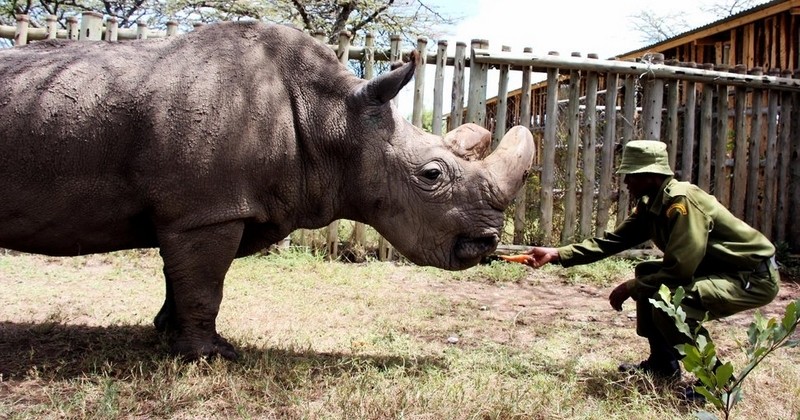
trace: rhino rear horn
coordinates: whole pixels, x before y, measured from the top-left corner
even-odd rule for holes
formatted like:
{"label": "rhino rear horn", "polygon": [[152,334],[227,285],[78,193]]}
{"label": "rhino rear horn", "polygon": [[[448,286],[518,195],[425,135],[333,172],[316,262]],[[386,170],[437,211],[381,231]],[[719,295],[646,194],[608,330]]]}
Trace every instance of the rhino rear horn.
{"label": "rhino rear horn", "polygon": [[382,74],[377,77],[372,79],[364,86],[363,91],[368,96],[368,100],[374,103],[381,104],[385,104],[395,97],[400,91],[413,77],[420,58],[418,51],[413,50],[407,63],[398,66],[392,65],[392,71]]}
{"label": "rhino rear horn", "polygon": [[469,161],[480,160],[485,158],[491,147],[491,132],[488,130],[474,123],[467,123],[461,125],[446,133],[443,137],[444,142],[453,153],[462,158]]}
{"label": "rhino rear horn", "polygon": [[515,126],[507,132],[496,149],[483,161],[494,182],[497,189],[496,199],[503,207],[507,206],[515,197],[524,184],[533,162],[535,154],[534,142],[530,130],[522,126]]}

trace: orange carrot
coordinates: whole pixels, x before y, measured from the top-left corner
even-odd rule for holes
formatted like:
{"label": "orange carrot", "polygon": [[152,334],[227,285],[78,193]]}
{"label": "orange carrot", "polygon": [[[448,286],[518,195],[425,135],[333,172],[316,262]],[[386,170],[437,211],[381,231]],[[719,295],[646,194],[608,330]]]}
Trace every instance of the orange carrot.
{"label": "orange carrot", "polygon": [[500,258],[505,261],[510,262],[514,262],[523,264],[527,264],[530,260],[532,256],[525,254],[520,254],[518,255],[499,255]]}

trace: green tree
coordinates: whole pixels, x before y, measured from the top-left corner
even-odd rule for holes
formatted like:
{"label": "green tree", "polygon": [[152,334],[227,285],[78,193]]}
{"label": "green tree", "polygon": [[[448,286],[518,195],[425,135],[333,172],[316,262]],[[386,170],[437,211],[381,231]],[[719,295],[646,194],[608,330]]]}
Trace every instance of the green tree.
{"label": "green tree", "polygon": [[196,22],[208,23],[212,22],[251,19],[267,22],[293,25],[308,32],[323,32],[331,43],[336,42],[339,32],[349,30],[357,41],[371,31],[378,39],[387,38],[389,34],[398,34],[411,44],[419,37],[437,38],[442,36],[447,27],[453,24],[458,17],[445,15],[425,0],[232,0],[224,1],[200,0],[0,0],[0,21],[5,24],[13,24],[16,14],[29,14],[33,27],[43,27],[47,15],[56,15],[62,27],[66,27],[65,17],[77,15],[85,11],[93,11],[117,18],[120,28],[133,27],[140,20],[155,28],[164,28],[168,20],[175,20],[187,31]]}

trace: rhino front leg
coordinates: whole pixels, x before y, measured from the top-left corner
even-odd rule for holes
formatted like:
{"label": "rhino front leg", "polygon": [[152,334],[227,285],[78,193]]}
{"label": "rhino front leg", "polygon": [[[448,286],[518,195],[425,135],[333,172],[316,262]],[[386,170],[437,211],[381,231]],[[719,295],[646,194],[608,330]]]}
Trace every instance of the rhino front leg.
{"label": "rhino front leg", "polygon": [[173,327],[171,348],[173,353],[192,359],[205,356],[219,355],[228,359],[238,358],[234,347],[217,333],[215,323],[223,293],[224,278],[236,254],[243,233],[243,222],[232,222],[198,228],[188,231],[176,233],[165,233],[159,237],[162,257],[164,261],[164,271],[167,281],[167,295],[164,307],[156,318],[157,328],[160,316],[167,326]]}

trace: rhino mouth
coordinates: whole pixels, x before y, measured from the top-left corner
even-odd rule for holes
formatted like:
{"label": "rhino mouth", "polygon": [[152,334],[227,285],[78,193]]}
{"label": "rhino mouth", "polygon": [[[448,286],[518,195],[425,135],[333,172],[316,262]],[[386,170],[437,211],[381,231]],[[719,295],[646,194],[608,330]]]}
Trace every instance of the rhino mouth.
{"label": "rhino mouth", "polygon": [[474,260],[482,258],[495,250],[499,242],[499,237],[495,234],[491,234],[489,235],[474,237],[459,237],[456,242],[454,252],[456,257],[461,260]]}

